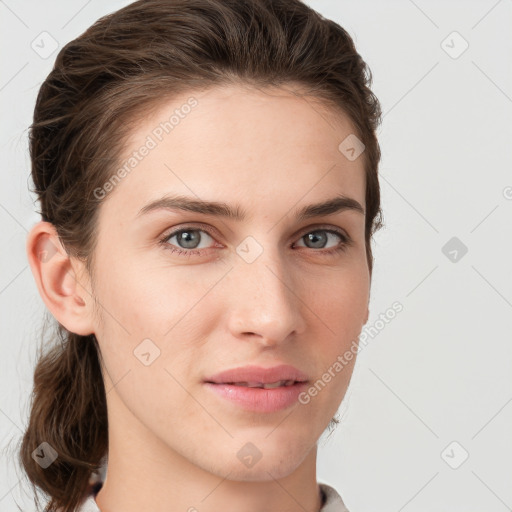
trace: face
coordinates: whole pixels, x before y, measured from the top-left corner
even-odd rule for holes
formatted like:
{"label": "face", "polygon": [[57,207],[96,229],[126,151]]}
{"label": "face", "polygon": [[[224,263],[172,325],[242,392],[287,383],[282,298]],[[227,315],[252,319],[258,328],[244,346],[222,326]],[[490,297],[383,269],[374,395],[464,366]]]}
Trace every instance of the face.
{"label": "face", "polygon": [[[355,130],[345,115],[322,109],[319,103],[295,96],[286,89],[259,90],[230,86],[180,96],[162,104],[131,133],[122,164],[129,165],[102,189],[107,192],[100,208],[92,292],[99,307],[93,328],[101,348],[108,393],[109,413],[121,416],[126,427],[143,432],[138,442],[156,443],[206,471],[237,480],[266,480],[289,475],[312,450],[342,401],[352,373],[354,359],[340,363],[340,357],[353,346],[367,319],[370,281],[365,249],[365,182],[363,158],[349,159],[337,148]],[[294,384],[295,391],[239,388],[204,383],[220,372],[249,365],[267,369],[282,364],[294,366],[307,378],[307,384]],[[363,212],[350,207],[297,216],[304,208],[343,196],[361,204]],[[177,196],[198,202],[222,203],[233,215],[222,215],[213,207],[198,211],[156,201]],[[241,462],[245,456],[262,457],[252,466]],[[177,109],[172,128],[165,124]]]}

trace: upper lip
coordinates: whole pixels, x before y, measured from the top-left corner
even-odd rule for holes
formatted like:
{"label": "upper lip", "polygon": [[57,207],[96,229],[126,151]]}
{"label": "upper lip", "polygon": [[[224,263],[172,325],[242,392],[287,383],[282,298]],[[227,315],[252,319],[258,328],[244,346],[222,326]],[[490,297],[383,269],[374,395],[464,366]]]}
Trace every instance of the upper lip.
{"label": "upper lip", "polygon": [[290,365],[281,364],[276,366],[266,368],[254,365],[252,365],[226,370],[205,379],[205,382],[220,383],[258,382],[263,384],[272,383],[285,380],[292,380],[302,382],[308,381],[308,376],[295,367]]}

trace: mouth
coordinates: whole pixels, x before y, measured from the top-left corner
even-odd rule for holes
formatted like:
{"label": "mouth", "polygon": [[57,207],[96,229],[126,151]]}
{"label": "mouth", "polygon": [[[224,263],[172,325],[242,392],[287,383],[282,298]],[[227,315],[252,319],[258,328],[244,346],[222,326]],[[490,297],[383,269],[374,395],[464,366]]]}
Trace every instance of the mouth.
{"label": "mouth", "polygon": [[212,392],[216,398],[221,397],[221,405],[225,407],[226,403],[231,407],[235,406],[244,410],[265,413],[275,412],[290,407],[296,403],[300,394],[305,389],[309,380],[309,376],[294,366],[284,364],[271,367],[263,367],[255,365],[250,365],[226,370],[205,379],[204,384],[205,388]]}
{"label": "mouth", "polygon": [[239,410],[249,411],[254,413],[275,413],[289,408],[298,404],[300,394],[306,390],[308,384],[307,381],[283,380],[279,381],[265,383],[257,382],[214,382],[208,381],[204,382],[205,388],[212,392],[216,399],[220,398],[222,406],[234,407]]}
{"label": "mouth", "polygon": [[296,384],[304,383],[308,381],[297,381],[292,379],[290,380],[281,380],[274,382],[265,383],[259,382],[220,382],[206,381],[206,383],[211,384],[234,386],[249,388],[274,389],[282,387],[290,387]]}

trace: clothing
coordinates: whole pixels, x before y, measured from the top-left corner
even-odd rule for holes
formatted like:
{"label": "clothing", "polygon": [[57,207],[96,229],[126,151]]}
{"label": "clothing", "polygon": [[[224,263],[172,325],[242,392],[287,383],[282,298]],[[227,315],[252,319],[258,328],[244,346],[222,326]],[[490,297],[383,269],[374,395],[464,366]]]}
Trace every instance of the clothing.
{"label": "clothing", "polygon": [[[332,487],[324,483],[318,483],[323,496],[324,502],[320,512],[348,512],[348,510],[345,506],[338,492]],[[100,512],[94,498],[101,488],[103,482],[99,482],[91,483],[89,492],[85,500],[77,511],[78,512]]]}

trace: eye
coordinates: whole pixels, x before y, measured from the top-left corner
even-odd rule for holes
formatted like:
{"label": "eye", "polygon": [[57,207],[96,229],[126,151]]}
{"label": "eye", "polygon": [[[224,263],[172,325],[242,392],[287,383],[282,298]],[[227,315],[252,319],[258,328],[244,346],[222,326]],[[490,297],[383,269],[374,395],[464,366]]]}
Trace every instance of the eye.
{"label": "eye", "polygon": [[[190,227],[185,227],[166,235],[159,241],[162,245],[173,252],[176,252],[180,255],[185,255],[189,256],[193,254],[201,254],[200,249],[205,249],[206,247],[201,247],[201,243],[208,242],[208,239],[213,239],[211,235],[205,230],[189,226]],[[176,239],[175,243],[171,243],[172,239]]]}
{"label": "eye", "polygon": [[[214,240],[208,230],[192,226],[185,226],[166,235],[158,241],[166,249],[183,256],[200,255],[211,247],[208,246],[208,239]],[[346,250],[352,243],[350,237],[343,232],[338,230],[323,228],[318,228],[309,231],[302,235],[299,240],[306,240],[307,245],[301,247],[312,249],[323,249],[314,251],[320,254],[327,255]],[[330,239],[335,241],[338,239],[334,246],[326,249],[325,246]],[[174,238],[175,242],[171,242]]]}
{"label": "eye", "polygon": [[305,246],[314,249],[325,249],[325,246],[329,239],[329,235],[336,242],[336,238],[341,241],[336,244],[332,247],[322,251],[323,254],[329,254],[341,251],[345,251],[351,244],[350,238],[342,232],[338,230],[320,228],[308,232],[301,237],[300,240],[306,240],[308,245]]}

